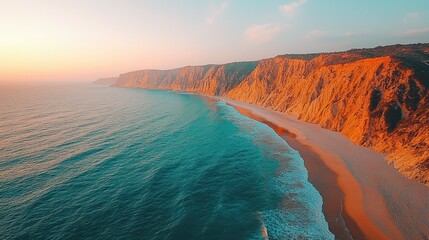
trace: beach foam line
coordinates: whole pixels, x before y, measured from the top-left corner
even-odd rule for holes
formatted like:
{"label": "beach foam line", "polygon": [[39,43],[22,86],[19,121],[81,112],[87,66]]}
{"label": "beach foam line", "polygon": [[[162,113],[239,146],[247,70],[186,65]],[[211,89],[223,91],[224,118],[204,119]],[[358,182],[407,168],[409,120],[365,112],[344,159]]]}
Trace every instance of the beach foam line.
{"label": "beach foam line", "polygon": [[216,102],[219,107],[225,108],[227,114],[225,116],[230,120],[237,123],[237,126],[244,129],[245,134],[251,135],[254,142],[261,147],[262,154],[268,158],[274,159],[279,162],[278,173],[271,181],[271,187],[282,196],[282,201],[278,207],[261,211],[260,216],[261,221],[269,236],[275,239],[299,238],[310,239],[334,239],[334,235],[329,231],[327,222],[322,211],[323,200],[320,194],[308,180],[308,172],[304,165],[304,161],[296,150],[292,148],[270,127],[240,113],[233,107],[223,102]]}
{"label": "beach foam line", "polygon": [[[429,222],[428,216],[429,210],[422,199],[429,199],[429,189],[423,185],[405,178],[384,160],[385,154],[378,153],[369,148],[359,146],[353,143],[340,133],[324,129],[317,125],[300,121],[296,117],[266,109],[261,107],[232,100],[220,96],[219,99],[235,107],[245,108],[260,119],[254,120],[266,119],[277,126],[295,134],[295,140],[320,157],[322,163],[331,170],[338,175],[337,181],[332,181],[326,184],[330,186],[337,185],[344,193],[344,210],[343,215],[348,228],[352,231],[354,222],[366,239],[424,239],[429,237],[427,229]],[[359,238],[358,233],[351,232],[355,238]]]}

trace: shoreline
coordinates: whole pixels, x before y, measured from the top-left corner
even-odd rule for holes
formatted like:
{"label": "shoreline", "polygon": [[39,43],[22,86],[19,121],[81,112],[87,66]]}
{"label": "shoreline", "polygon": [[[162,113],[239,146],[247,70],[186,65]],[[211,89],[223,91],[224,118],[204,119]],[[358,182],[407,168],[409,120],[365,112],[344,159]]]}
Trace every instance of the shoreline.
{"label": "shoreline", "polygon": [[[329,227],[329,229],[338,239],[353,239],[352,236],[358,236],[358,239],[362,239],[363,235],[361,231],[353,220],[343,210],[343,203],[344,193],[336,183],[338,175],[323,164],[321,158],[307,146],[302,144],[296,140],[297,136],[293,133],[270,122],[254,114],[246,108],[230,105],[233,107],[241,114],[267,125],[271,128],[282,138],[287,142],[289,146],[298,151],[300,155],[304,160],[304,164],[308,172],[308,180],[316,189],[322,197],[323,201],[322,210]],[[348,224],[347,225],[345,219],[347,219]]]}
{"label": "shoreline", "polygon": [[428,238],[429,220],[429,210],[425,205],[425,199],[429,199],[429,189],[424,185],[406,178],[385,161],[385,154],[378,153],[369,148],[357,146],[340,133],[324,129],[317,125],[300,121],[296,117],[273,111],[257,106],[232,100],[224,97],[217,97],[217,101],[223,101],[236,109],[239,113],[269,126],[293,148],[298,151],[303,159],[309,175],[309,180],[321,195],[323,199],[323,211],[330,230],[337,239],[421,239]]}

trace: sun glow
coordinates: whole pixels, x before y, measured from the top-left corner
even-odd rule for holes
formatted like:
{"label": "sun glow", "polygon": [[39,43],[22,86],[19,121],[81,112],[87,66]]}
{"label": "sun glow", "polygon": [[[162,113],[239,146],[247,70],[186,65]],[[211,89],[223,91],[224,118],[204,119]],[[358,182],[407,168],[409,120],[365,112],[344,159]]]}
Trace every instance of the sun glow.
{"label": "sun glow", "polygon": [[[400,0],[389,1],[390,10],[386,12],[382,4],[376,4],[368,0],[364,3],[345,3],[339,0],[334,15],[330,6],[318,1],[306,1],[300,0],[240,3],[236,1],[219,0],[215,1],[135,1],[63,0],[59,1],[47,0],[14,0],[0,2],[0,81],[71,80],[94,80],[101,76],[117,76],[122,73],[147,68],[165,69],[185,66],[262,59],[285,53],[300,53],[338,51],[350,49],[397,43],[408,43],[427,42],[429,32],[427,23],[429,19],[420,9],[427,9],[428,1],[417,1],[413,4]],[[368,17],[363,18],[358,14],[366,10]]]}

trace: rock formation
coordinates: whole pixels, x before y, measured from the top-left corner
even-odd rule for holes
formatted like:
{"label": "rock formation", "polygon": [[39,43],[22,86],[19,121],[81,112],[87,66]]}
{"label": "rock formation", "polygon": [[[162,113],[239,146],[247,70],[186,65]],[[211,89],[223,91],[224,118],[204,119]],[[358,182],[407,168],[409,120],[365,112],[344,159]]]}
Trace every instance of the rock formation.
{"label": "rock formation", "polygon": [[192,92],[209,95],[221,95],[236,100],[262,106],[266,108],[298,116],[302,120],[318,124],[325,128],[340,132],[358,144],[371,147],[380,152],[387,152],[390,163],[406,176],[429,185],[429,100],[428,96],[429,82],[429,44],[414,44],[412,45],[397,45],[367,49],[356,49],[345,52],[295,55],[283,55],[254,62],[242,62],[219,65],[191,66],[170,70],[144,70],[121,74],[114,85],[125,87],[137,87],[155,89],[163,89]]}

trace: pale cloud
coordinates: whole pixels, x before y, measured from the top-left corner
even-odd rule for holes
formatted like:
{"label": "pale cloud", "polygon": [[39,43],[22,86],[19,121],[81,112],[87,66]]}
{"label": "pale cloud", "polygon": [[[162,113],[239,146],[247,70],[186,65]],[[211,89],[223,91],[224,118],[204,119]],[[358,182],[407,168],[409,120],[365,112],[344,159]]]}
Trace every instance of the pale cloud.
{"label": "pale cloud", "polygon": [[428,34],[429,32],[429,27],[425,28],[413,29],[411,29],[400,34],[403,36],[409,36],[411,37],[416,36],[420,36],[426,34]]}
{"label": "pale cloud", "polygon": [[409,12],[411,13],[406,13],[403,19],[403,20],[405,23],[409,23],[417,20],[420,16],[421,15],[417,12]]}
{"label": "pale cloud", "polygon": [[205,20],[207,24],[214,24],[215,20],[221,15],[223,14],[228,7],[229,6],[229,2],[225,0],[226,1],[222,1],[219,5],[218,3],[217,5],[213,3],[211,6],[211,9],[209,14],[206,18]]}
{"label": "pale cloud", "polygon": [[306,1],[307,0],[297,0],[297,1],[289,3],[290,4],[285,4],[279,7],[282,12],[286,14],[291,16],[295,15],[295,13],[296,9],[303,5]]}
{"label": "pale cloud", "polygon": [[[312,30],[307,34],[305,38],[310,41],[316,40],[324,37],[328,36],[328,32],[326,31],[321,30],[317,29],[314,29]],[[352,34],[348,32],[348,33],[345,34]]]}
{"label": "pale cloud", "polygon": [[282,26],[273,24],[262,24],[258,25],[254,25],[247,28],[245,32],[246,38],[249,41],[255,43],[264,43],[270,41],[282,31]]}

